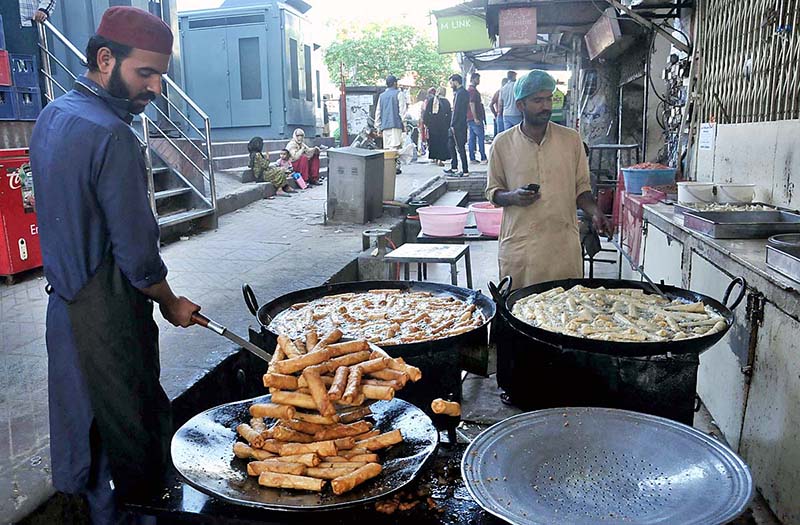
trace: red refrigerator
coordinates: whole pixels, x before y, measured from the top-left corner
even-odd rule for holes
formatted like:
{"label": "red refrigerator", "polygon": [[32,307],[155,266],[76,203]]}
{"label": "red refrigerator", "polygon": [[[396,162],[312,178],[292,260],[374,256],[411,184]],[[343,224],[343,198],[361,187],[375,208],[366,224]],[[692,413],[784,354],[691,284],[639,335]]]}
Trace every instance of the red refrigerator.
{"label": "red refrigerator", "polygon": [[9,283],[13,281],[13,275],[42,266],[42,261],[35,207],[35,201],[28,149],[2,149],[0,153],[0,273]]}

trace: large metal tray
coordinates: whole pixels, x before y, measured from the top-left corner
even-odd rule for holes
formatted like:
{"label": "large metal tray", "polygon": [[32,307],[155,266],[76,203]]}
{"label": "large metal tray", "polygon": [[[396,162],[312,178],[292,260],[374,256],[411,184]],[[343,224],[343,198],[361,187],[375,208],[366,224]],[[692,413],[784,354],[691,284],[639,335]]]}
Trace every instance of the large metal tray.
{"label": "large metal tray", "polygon": [[[722,211],[734,213],[739,213],[746,212],[746,210],[701,210],[689,205],[682,204],[676,201],[673,203],[675,215],[683,215],[687,213],[707,212],[716,211]],[[770,209],[765,211],[776,210],[793,212],[794,210],[779,207],[771,204],[760,202],[753,202],[749,203],[742,203],[741,206],[761,206]],[[734,204],[730,205],[734,207]]]}
{"label": "large metal tray", "polygon": [[700,233],[716,239],[768,238],[773,235],[783,233],[800,233],[800,214],[783,211],[759,211],[757,212],[688,212],[684,214],[684,226]]}
{"label": "large metal tray", "polygon": [[768,267],[795,281],[800,282],[800,248],[780,247],[766,245],[766,263]]}
{"label": "large metal tray", "polygon": [[248,476],[246,472],[247,461],[235,458],[232,451],[233,443],[237,440],[236,425],[250,419],[249,408],[252,404],[269,402],[271,395],[259,397],[218,406],[193,417],[178,430],[172,440],[171,450],[173,465],[187,483],[200,491],[230,503],[281,511],[308,511],[336,509],[358,504],[379,498],[400,489],[414,479],[434,452],[438,444],[438,433],[429,417],[421,410],[408,402],[398,399],[377,402],[371,405],[375,427],[383,431],[400,429],[404,438],[403,443],[381,452],[383,471],[379,476],[340,496],[335,496],[327,486],[320,494],[315,493],[260,487],[255,477]]}
{"label": "large metal tray", "polygon": [[715,439],[689,426],[663,418],[635,412],[603,408],[557,408],[521,414],[500,422],[481,433],[466,450],[462,462],[462,474],[470,494],[489,512],[515,525],[541,525],[546,524],[595,525],[603,523],[707,525],[729,523],[746,509],[753,495],[753,483],[748,467],[733,451]]}

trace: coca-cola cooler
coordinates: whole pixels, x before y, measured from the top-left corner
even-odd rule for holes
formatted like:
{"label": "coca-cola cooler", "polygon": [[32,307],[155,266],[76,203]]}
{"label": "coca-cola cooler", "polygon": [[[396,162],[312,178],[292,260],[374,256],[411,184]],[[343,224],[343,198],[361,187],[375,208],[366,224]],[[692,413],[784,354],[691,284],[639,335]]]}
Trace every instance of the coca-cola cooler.
{"label": "coca-cola cooler", "polygon": [[0,149],[0,274],[9,283],[13,282],[13,275],[29,270],[41,267],[42,261],[35,207],[35,199],[30,166],[29,153],[27,149]]}

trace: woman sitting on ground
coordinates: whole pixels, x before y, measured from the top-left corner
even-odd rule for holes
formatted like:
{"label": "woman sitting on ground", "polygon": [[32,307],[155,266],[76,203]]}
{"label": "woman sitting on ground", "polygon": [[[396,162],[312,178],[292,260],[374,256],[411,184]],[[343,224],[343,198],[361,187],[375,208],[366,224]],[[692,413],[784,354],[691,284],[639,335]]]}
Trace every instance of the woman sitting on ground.
{"label": "woman sitting on ground", "polygon": [[286,148],[290,155],[294,171],[299,172],[306,183],[313,185],[320,185],[319,177],[320,165],[320,148],[307,146],[304,141],[305,132],[299,128],[294,131],[292,140],[289,141]]}
{"label": "woman sitting on ground", "polygon": [[248,151],[250,156],[249,167],[252,169],[255,180],[259,182],[269,182],[276,188],[276,195],[289,197],[288,193],[294,193],[294,190],[287,184],[287,177],[291,172],[287,172],[286,167],[272,166],[262,152],[263,144],[263,140],[259,137],[253,137],[248,144]]}

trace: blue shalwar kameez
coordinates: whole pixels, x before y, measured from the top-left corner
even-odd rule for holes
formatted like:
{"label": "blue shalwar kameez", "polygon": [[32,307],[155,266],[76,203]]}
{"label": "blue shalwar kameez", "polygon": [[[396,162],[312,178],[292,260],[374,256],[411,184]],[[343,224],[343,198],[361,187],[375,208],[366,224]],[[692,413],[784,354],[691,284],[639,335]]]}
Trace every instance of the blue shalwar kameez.
{"label": "blue shalwar kameez", "polygon": [[149,205],[145,166],[140,145],[130,125],[131,120],[126,101],[113,98],[101,87],[85,77],[80,77],[73,90],[46,106],[35,124],[30,149],[45,277],[52,288],[47,311],[47,332],[50,438],[54,487],[62,492],[86,494],[95,521],[102,524],[116,519],[105,445],[100,445],[93,429],[94,416],[87,381],[79,364],[75,337],[67,306],[97,272],[104,260],[111,257],[133,287],[141,289],[165,280],[167,270],[159,254],[159,228]]}

